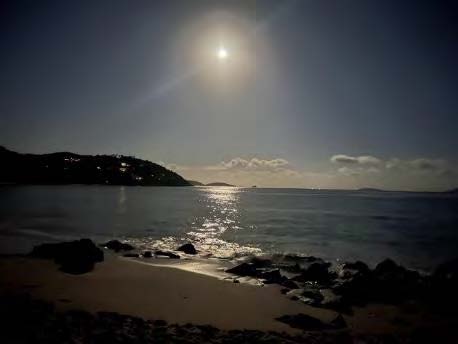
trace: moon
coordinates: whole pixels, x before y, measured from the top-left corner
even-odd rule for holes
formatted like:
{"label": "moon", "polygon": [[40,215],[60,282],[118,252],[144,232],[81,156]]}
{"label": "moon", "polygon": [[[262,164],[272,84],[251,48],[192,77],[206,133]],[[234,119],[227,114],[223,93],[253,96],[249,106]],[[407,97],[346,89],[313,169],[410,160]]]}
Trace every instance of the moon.
{"label": "moon", "polygon": [[217,58],[222,61],[227,59],[229,55],[227,50],[224,46],[220,46],[218,50],[217,51]]}

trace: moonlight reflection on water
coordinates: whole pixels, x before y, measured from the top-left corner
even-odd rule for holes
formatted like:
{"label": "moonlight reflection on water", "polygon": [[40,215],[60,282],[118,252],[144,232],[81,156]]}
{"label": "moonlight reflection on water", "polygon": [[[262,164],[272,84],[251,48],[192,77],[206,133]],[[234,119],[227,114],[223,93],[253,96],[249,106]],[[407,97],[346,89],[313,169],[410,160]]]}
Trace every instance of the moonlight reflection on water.
{"label": "moonlight reflection on water", "polygon": [[202,188],[202,201],[208,210],[208,212],[205,216],[197,218],[192,224],[192,230],[186,234],[193,242],[197,243],[201,250],[207,252],[211,252],[215,257],[224,258],[232,257],[238,254],[244,254],[258,252],[258,249],[249,247],[243,247],[235,243],[231,243],[226,241],[221,238],[222,234],[229,230],[235,231],[241,228],[239,219],[240,215],[240,205],[239,200],[242,189],[233,187],[214,187],[210,188]]}

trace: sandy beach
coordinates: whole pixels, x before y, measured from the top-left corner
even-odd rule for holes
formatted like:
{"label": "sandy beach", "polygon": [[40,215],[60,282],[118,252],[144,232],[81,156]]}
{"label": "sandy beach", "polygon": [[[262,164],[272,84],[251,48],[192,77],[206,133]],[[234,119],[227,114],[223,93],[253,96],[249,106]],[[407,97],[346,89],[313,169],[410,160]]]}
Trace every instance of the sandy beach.
{"label": "sandy beach", "polygon": [[94,271],[81,275],[71,275],[60,272],[52,261],[23,258],[2,259],[0,265],[1,285],[2,291],[23,290],[40,299],[55,302],[60,310],[81,309],[92,312],[109,311],[151,319],[160,319],[172,323],[209,324],[222,329],[242,329],[283,331],[298,332],[287,325],[274,319],[285,314],[308,313],[328,322],[334,317],[336,312],[314,308],[289,300],[280,293],[277,286],[258,287],[240,283],[238,284],[203,275],[165,266],[160,267],[143,264],[116,257],[110,257],[107,261],[97,265]]}
{"label": "sandy beach", "polygon": [[[290,335],[298,335],[305,333],[275,319],[285,315],[304,314],[320,320],[324,323],[329,323],[340,314],[336,311],[309,306],[297,301],[293,301],[281,293],[279,285],[271,285],[257,286],[244,283],[238,283],[198,273],[187,271],[189,263],[182,262],[169,265],[162,263],[158,266],[114,255],[107,255],[104,262],[96,265],[93,271],[79,275],[62,273],[52,261],[25,257],[4,257],[0,259],[0,291],[2,295],[26,294],[35,299],[52,303],[60,313],[72,310],[81,310],[95,314],[99,312],[112,312],[149,320],[163,320],[170,324],[209,325],[225,331],[242,330],[273,331]],[[409,334],[424,323],[430,325],[433,318],[417,312],[408,312],[397,307],[389,305],[369,305],[362,308],[354,307],[354,315],[343,315],[347,326],[343,329],[326,331],[332,333],[343,333],[353,336],[397,336],[402,337]],[[452,319],[449,324],[440,319],[441,327],[451,329],[454,325]]]}

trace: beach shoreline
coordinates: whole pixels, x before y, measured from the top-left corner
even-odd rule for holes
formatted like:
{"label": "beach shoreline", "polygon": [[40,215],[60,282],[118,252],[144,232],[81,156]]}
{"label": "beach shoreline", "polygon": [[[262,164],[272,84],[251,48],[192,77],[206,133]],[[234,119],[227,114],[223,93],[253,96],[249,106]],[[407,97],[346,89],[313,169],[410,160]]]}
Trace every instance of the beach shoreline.
{"label": "beach shoreline", "polygon": [[216,278],[175,268],[138,263],[121,257],[112,256],[102,263],[97,265],[94,271],[81,275],[71,275],[60,272],[54,262],[32,258],[0,258],[1,292],[4,293],[21,290],[39,299],[55,303],[58,310],[81,309],[91,312],[110,311],[150,319],[160,319],[171,323],[211,325],[226,330],[244,328],[253,330],[298,332],[287,325],[273,319],[285,314],[310,311],[313,315],[329,321],[334,316],[334,312],[325,310],[316,311],[312,308],[287,299],[279,293],[278,286],[258,287],[242,283],[234,283]]}
{"label": "beach shoreline", "polygon": [[[369,304],[363,307],[355,307],[352,314],[342,314],[335,310],[312,306],[293,300],[282,294],[280,285],[274,284],[258,285],[247,283],[234,283],[232,279],[226,279],[216,275],[206,274],[189,269],[192,259],[182,260],[152,259],[145,263],[135,258],[128,258],[114,254],[107,254],[104,261],[95,265],[94,270],[80,275],[67,274],[59,270],[57,265],[52,261],[24,256],[0,257],[0,295],[4,297],[10,295],[26,295],[34,300],[40,300],[53,304],[57,312],[69,312],[77,310],[95,314],[102,312],[109,312],[142,319],[146,321],[164,321],[175,326],[209,326],[220,331],[259,331],[263,333],[273,332],[289,336],[301,336],[319,333],[332,339],[343,334],[349,338],[368,337],[380,337],[407,338],[425,323],[431,322],[423,312],[409,312],[395,305]],[[315,330],[299,329],[277,320],[283,316],[293,316],[299,314],[304,314],[325,324],[330,324],[338,317],[342,317],[345,323],[344,327]],[[448,319],[449,324],[441,318],[435,322],[440,325],[441,333],[445,333],[443,328],[452,328],[458,323],[456,318]]]}

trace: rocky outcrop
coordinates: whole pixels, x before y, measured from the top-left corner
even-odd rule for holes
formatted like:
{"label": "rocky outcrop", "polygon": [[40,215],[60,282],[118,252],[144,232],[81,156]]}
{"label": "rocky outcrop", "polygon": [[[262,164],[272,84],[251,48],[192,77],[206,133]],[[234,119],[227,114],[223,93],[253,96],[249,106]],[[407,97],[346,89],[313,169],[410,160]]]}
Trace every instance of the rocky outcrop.
{"label": "rocky outcrop", "polygon": [[60,269],[64,272],[72,274],[82,274],[93,270],[95,263],[104,261],[104,253],[89,239],[82,239],[77,241],[47,244],[35,246],[30,254],[30,256],[38,258],[51,259],[55,261],[55,263],[60,265]]}
{"label": "rocky outcrop", "polygon": [[309,267],[302,271],[300,275],[297,276],[292,280],[301,282],[310,281],[315,281],[319,282],[326,283],[330,281],[335,277],[334,273],[329,272],[330,263],[318,262],[313,262]]}
{"label": "rocky outcrop", "polygon": [[180,259],[180,256],[172,252],[166,251],[159,250],[155,251],[155,256],[160,256],[167,257],[171,259]]}
{"label": "rocky outcrop", "polygon": [[185,254],[196,255],[198,253],[194,246],[190,243],[187,243],[177,248],[177,251],[181,251],[185,253]]}
{"label": "rocky outcrop", "polygon": [[107,248],[116,252],[125,251],[129,251],[134,250],[134,247],[131,245],[127,243],[123,243],[118,240],[111,240],[104,244],[102,244],[102,246]]}

